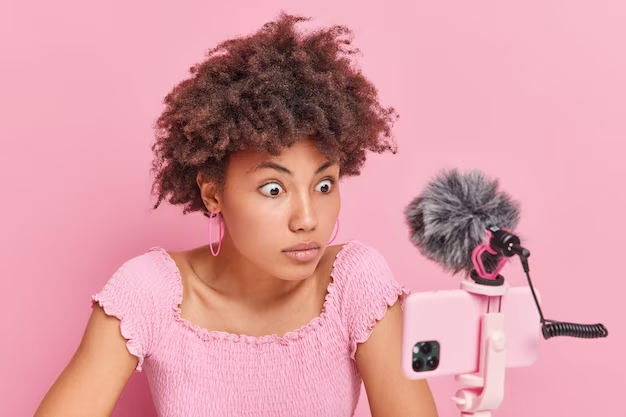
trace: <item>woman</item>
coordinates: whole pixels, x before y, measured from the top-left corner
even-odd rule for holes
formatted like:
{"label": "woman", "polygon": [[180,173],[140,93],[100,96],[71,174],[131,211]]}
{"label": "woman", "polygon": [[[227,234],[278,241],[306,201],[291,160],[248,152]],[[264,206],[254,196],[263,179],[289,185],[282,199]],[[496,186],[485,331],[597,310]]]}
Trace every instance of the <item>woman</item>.
{"label": "woman", "polygon": [[[432,417],[438,415],[426,382],[406,380],[400,369],[401,303],[407,291],[398,284],[383,257],[372,247],[354,240],[342,245],[330,245],[338,227],[340,207],[339,179],[359,174],[366,152],[396,151],[390,132],[396,113],[379,105],[376,89],[350,63],[349,30],[339,25],[303,35],[294,28],[304,18],[283,14],[253,35],[221,42],[165,99],[166,109],[158,120],[154,162],[156,207],[164,200],[182,206],[185,213],[200,211],[207,215],[214,240],[205,246],[175,253],[156,247],[124,263],[94,298],[94,309],[78,351],[43,400],[35,416],[109,416],[134,370],[146,369],[158,416],[272,416],[345,417],[353,415],[363,381],[373,416]],[[373,204],[385,204],[376,197]]]}

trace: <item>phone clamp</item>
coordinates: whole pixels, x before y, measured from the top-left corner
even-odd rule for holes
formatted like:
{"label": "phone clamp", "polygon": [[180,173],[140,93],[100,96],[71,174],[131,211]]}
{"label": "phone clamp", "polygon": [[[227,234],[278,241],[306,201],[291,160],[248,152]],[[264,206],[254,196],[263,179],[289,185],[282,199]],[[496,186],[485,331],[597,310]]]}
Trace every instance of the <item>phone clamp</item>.
{"label": "phone clamp", "polygon": [[481,280],[466,279],[461,282],[461,289],[479,296],[488,297],[488,310],[481,318],[481,330],[479,366],[477,372],[469,374],[457,375],[456,380],[466,386],[458,391],[452,399],[457,405],[463,417],[491,417],[493,411],[500,406],[504,397],[504,386],[506,363],[506,338],[504,330],[504,315],[500,310],[500,298],[506,293],[508,286],[503,277],[497,274],[498,283],[482,284],[483,280],[496,281],[485,277]]}

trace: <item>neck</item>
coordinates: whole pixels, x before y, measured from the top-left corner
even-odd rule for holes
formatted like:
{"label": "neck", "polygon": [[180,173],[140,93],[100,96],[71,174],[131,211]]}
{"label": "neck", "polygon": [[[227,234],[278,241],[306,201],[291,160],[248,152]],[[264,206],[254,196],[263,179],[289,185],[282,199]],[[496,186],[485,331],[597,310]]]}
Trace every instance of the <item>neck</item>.
{"label": "neck", "polygon": [[240,253],[226,232],[222,241],[220,253],[217,257],[212,256],[209,246],[204,247],[199,251],[195,269],[196,273],[203,282],[214,290],[225,296],[244,300],[248,303],[259,304],[271,303],[291,293],[302,286],[307,281],[286,281],[265,272]]}

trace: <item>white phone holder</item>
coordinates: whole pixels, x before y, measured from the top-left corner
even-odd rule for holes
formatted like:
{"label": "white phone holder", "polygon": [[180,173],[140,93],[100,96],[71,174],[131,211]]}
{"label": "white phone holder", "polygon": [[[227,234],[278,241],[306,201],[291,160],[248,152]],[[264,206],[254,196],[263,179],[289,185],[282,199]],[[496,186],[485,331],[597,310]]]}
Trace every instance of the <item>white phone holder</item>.
{"label": "white phone holder", "polygon": [[462,280],[461,288],[468,292],[489,298],[489,309],[481,318],[480,354],[478,372],[470,374],[458,375],[455,380],[466,386],[458,391],[452,399],[457,405],[463,417],[492,417],[492,411],[500,406],[504,397],[504,386],[506,363],[506,338],[504,330],[504,314],[500,310],[500,299],[506,292],[509,286],[506,282],[496,286],[479,284],[469,279]]}

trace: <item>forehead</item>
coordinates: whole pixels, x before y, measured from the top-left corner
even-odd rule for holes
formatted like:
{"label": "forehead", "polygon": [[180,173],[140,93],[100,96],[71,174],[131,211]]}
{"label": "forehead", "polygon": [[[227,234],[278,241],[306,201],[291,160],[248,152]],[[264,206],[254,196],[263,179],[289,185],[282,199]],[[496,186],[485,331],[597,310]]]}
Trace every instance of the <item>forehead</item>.
{"label": "forehead", "polygon": [[252,150],[245,150],[233,153],[230,158],[229,163],[231,169],[238,171],[249,172],[262,163],[270,161],[281,165],[293,171],[304,170],[308,171],[311,166],[317,167],[329,160],[324,154],[320,152],[314,140],[310,139],[306,139],[297,142],[291,146],[283,148],[279,155],[274,156],[267,152],[260,152]]}

